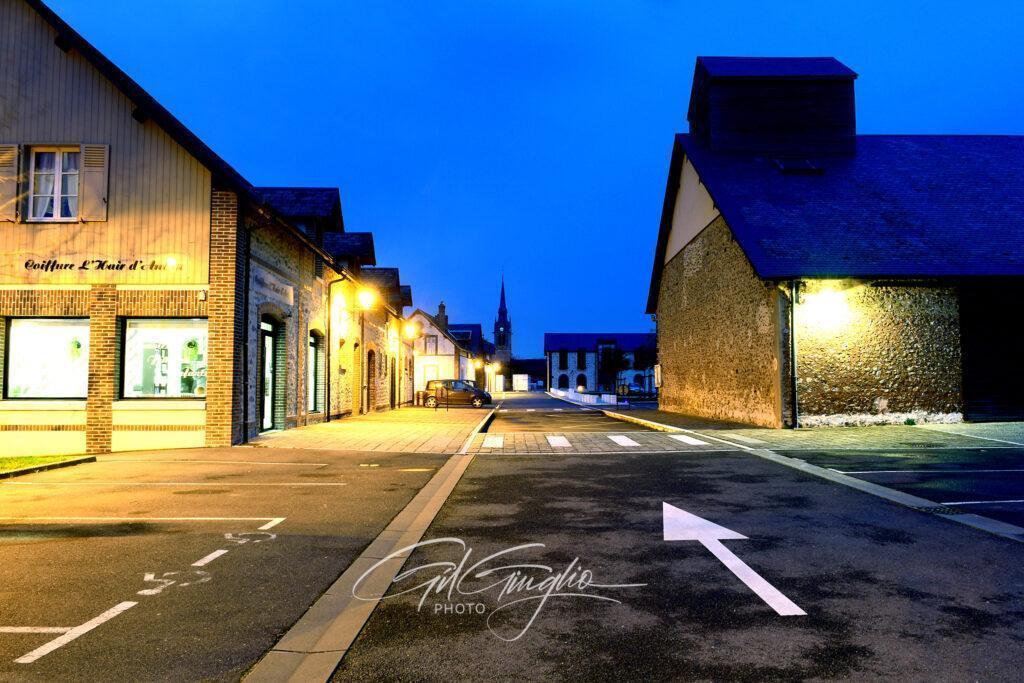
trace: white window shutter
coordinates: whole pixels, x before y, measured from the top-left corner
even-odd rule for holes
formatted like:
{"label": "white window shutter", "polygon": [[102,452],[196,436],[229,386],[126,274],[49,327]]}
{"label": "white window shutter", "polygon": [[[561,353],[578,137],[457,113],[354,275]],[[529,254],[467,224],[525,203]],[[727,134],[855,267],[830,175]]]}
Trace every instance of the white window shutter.
{"label": "white window shutter", "polygon": [[0,144],[0,222],[16,222],[17,216],[19,168],[18,163],[18,144]]}
{"label": "white window shutter", "polygon": [[81,148],[80,195],[79,199],[80,209],[80,220],[85,221],[106,221],[108,213],[107,209],[108,187],[109,145],[83,144]]}

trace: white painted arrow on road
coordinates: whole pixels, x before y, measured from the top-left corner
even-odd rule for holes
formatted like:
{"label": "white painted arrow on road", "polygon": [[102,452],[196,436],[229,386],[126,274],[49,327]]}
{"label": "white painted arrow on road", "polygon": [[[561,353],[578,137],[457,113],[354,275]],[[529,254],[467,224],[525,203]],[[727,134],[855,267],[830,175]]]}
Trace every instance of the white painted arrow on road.
{"label": "white painted arrow on road", "polygon": [[687,512],[663,501],[663,538],[667,541],[699,541],[736,576],[781,616],[807,615],[805,612],[747,565],[722,544],[721,540],[746,540],[746,536]]}

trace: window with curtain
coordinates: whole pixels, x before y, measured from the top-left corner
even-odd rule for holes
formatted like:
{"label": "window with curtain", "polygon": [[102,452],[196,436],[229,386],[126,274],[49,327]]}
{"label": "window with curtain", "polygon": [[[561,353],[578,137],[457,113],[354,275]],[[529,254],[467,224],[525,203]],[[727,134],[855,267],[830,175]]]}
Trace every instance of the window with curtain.
{"label": "window with curtain", "polygon": [[438,349],[438,340],[436,335],[428,335],[424,337],[424,351],[425,355],[437,355]]}
{"label": "window with curtain", "polygon": [[10,319],[6,347],[6,394],[8,398],[83,398],[87,397],[90,320],[73,318],[55,319],[27,318]]}
{"label": "window with curtain", "polygon": [[79,162],[80,152],[78,147],[72,148],[33,148],[31,155],[30,182],[30,219],[45,221],[74,220],[79,216]]}
{"label": "window with curtain", "polygon": [[204,398],[206,394],[208,356],[207,352],[208,332],[206,319],[126,319],[125,324],[122,377],[124,398]]}

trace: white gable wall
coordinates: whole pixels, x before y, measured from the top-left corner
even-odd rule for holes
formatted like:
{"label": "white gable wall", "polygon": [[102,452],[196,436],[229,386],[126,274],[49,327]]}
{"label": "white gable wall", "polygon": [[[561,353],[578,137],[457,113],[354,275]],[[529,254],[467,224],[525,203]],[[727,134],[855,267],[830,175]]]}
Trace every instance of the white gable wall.
{"label": "white gable wall", "polygon": [[665,252],[664,263],[667,263],[720,214],[705,187],[701,182],[696,170],[687,158],[684,161],[672,219],[672,225]]}

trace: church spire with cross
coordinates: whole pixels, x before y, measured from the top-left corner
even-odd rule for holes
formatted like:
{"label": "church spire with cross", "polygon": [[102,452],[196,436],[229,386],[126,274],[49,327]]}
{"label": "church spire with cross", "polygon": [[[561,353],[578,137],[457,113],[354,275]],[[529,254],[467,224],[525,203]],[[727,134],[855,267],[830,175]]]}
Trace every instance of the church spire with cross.
{"label": "church spire with cross", "polygon": [[494,338],[496,350],[495,356],[495,360],[499,361],[506,365],[511,361],[512,355],[512,324],[508,314],[504,281],[502,275],[500,298],[497,318],[494,324]]}

